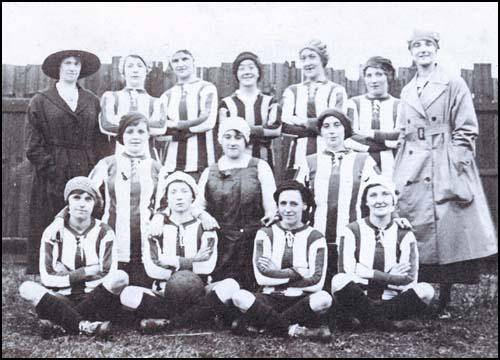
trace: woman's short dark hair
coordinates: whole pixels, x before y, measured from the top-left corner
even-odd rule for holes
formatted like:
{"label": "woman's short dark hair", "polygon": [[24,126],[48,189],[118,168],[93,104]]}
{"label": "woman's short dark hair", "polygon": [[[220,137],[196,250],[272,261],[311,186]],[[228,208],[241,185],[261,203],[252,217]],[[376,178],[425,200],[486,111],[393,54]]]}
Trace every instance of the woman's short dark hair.
{"label": "woman's short dark hair", "polygon": [[339,120],[342,124],[345,130],[345,135],[344,139],[351,137],[353,132],[351,122],[347,115],[340,111],[335,109],[327,109],[320,114],[318,118],[317,123],[318,132],[321,133],[321,129],[326,118],[331,116]]}
{"label": "woman's short dark hair", "polygon": [[139,112],[129,112],[121,117],[118,129],[117,140],[119,143],[123,145],[123,135],[126,129],[130,126],[135,126],[142,122],[146,124],[149,133],[149,124],[148,120],[145,115]]}
{"label": "woman's short dark hair", "polygon": [[306,205],[306,209],[303,213],[302,220],[305,223],[309,223],[313,219],[313,215],[315,207],[315,203],[313,195],[309,188],[308,188],[299,182],[295,180],[287,180],[279,185],[273,195],[276,204],[279,204],[279,197],[282,192],[290,190],[299,192],[303,201]]}

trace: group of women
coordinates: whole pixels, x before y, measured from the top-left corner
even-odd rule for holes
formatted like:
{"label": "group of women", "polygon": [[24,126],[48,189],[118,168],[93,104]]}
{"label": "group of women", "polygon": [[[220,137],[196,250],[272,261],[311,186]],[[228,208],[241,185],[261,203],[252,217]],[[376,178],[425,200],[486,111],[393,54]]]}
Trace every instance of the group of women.
{"label": "group of women", "polygon": [[[30,103],[27,119],[27,155],[36,170],[31,202],[29,273],[36,273],[38,262],[43,286],[33,282],[23,283],[20,294],[36,306],[38,313],[70,330],[91,333],[107,332],[108,322],[88,322],[120,311],[101,311],[119,303],[145,320],[157,317],[181,324],[180,309],[192,304],[191,317],[209,313],[226,317],[232,307],[292,336],[312,335],[293,325],[330,309],[331,295],[347,285],[334,276],[344,268],[345,227],[368,216],[370,186],[381,175],[393,181],[396,187],[387,230],[394,221],[400,229],[413,227],[420,257],[421,279],[441,283],[441,312],[446,309],[452,282],[471,283],[478,280],[480,260],[497,252],[496,236],[474,160],[474,142],[479,129],[469,90],[462,79],[449,77],[436,62],[439,34],[415,30],[407,44],[418,72],[396,100],[387,90],[395,71],[389,59],[378,56],[370,58],[362,69],[368,93],[348,100],[344,87],[328,80],[325,73],[329,58],[325,44],[315,39],[299,50],[304,80],[285,89],[281,104],[257,88],[263,72],[259,58],[251,52],[240,53],[232,65],[239,89],[219,103],[215,85],[196,77],[194,57],[188,49],[174,52],[170,63],[179,81],[156,100],[144,88],[148,67],[141,55],[126,55],[119,66],[127,84],[123,90],[105,92],[101,100],[78,85],[77,80],[95,73],[101,64],[95,54],[74,50],[57,52],[46,58],[41,69],[57,82],[37,94]],[[291,181],[276,187],[271,141],[282,134],[293,138],[285,174]],[[179,290],[171,279],[185,270],[201,275],[203,291]],[[159,322],[141,321],[141,329],[155,328]],[[415,271],[415,266],[392,271],[398,275]],[[419,299],[428,299],[429,291],[415,290]],[[204,300],[193,303],[185,294],[195,294]],[[197,280],[184,273],[186,283],[197,284]],[[100,189],[104,195],[104,208],[99,210]],[[113,247],[103,246],[107,236]]]}

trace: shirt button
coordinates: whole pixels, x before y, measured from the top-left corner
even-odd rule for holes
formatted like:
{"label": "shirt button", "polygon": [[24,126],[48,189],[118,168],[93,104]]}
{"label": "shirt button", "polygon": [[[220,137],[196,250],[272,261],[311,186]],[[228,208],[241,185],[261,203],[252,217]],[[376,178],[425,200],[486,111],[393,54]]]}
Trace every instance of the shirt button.
{"label": "shirt button", "polygon": [[409,119],[407,121],[409,125],[411,122],[411,120]]}
{"label": "shirt button", "polygon": [[431,178],[430,177],[426,177],[423,179],[427,182],[430,182],[431,180]]}
{"label": "shirt button", "polygon": [[412,155],[413,153],[413,151],[411,149],[409,152],[409,155]]}
{"label": "shirt button", "polygon": [[244,229],[240,229],[240,232],[243,233],[244,231]]}

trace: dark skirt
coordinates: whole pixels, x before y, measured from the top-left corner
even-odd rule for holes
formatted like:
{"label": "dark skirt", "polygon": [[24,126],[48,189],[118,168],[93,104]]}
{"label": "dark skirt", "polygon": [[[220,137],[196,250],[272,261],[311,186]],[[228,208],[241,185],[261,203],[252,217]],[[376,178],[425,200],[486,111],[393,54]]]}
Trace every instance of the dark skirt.
{"label": "dark skirt", "polygon": [[463,284],[475,284],[479,283],[480,277],[481,274],[489,271],[498,265],[498,254],[483,258],[446,264],[436,265],[438,264],[420,264],[418,278],[419,282],[440,283],[448,283],[452,284],[456,283]]}

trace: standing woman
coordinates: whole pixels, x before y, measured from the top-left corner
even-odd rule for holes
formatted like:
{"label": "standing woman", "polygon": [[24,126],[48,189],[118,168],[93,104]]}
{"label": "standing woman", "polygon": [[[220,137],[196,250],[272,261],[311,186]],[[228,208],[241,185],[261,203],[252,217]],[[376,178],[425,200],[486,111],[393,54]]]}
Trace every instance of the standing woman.
{"label": "standing woman", "polygon": [[390,60],[379,56],[369,58],[363,67],[363,77],[367,89],[367,93],[349,99],[347,107],[347,115],[352,121],[354,135],[346,141],[346,146],[355,150],[367,151],[376,162],[382,173],[386,177],[392,179],[395,152],[398,134],[396,123],[399,100],[390,95],[388,91],[389,83],[394,77],[395,71]]}
{"label": "standing woman", "polygon": [[283,94],[282,132],[295,138],[292,142],[288,162],[288,169],[293,172],[300,163],[304,163],[306,156],[323,150],[324,146],[318,135],[317,120],[318,115],[327,109],[334,108],[346,112],[347,96],[344,87],[326,79],[325,71],[329,58],[325,44],[318,40],[311,40],[299,52],[303,73],[303,82],[288,87]]}
{"label": "standing woman", "polygon": [[361,196],[366,180],[377,175],[379,171],[373,158],[363,152],[355,152],[345,147],[345,139],[349,139],[352,135],[351,122],[343,113],[334,109],[329,109],[320,114],[317,121],[318,131],[324,141],[325,149],[321,152],[308,156],[305,163],[300,166],[297,178],[299,182],[308,183],[313,192],[316,207],[314,217],[314,228],[325,235],[328,248],[329,260],[327,271],[326,287],[329,287],[333,275],[337,274],[337,261],[338,257],[337,250],[337,230],[342,229],[351,222],[361,218]]}
{"label": "standing woman", "polygon": [[402,91],[400,112],[398,116],[398,123],[401,129],[400,146],[395,161],[394,177],[399,197],[399,213],[410,220],[415,230],[420,256],[420,277],[422,281],[440,283],[440,312],[444,312],[450,300],[451,287],[453,283],[475,283],[479,281],[480,259],[497,253],[497,239],[474,157],[475,141],[479,133],[477,120],[470,91],[462,78],[448,76],[442,67],[436,64],[436,57],[439,46],[439,33],[424,31],[415,31],[408,42],[408,48],[417,67],[417,74]]}
{"label": "standing woman", "polygon": [[49,87],[37,93],[30,102],[27,113],[25,147],[28,160],[34,165],[35,171],[30,204],[30,230],[28,246],[28,263],[27,274],[38,274],[38,264],[40,241],[43,232],[60,209],[64,207],[63,194],[65,183],[72,177],[86,175],[103,155],[107,145],[107,139],[99,132],[98,115],[100,110],[99,99],[91,92],[81,87],[76,80],[92,75],[99,70],[100,62],[97,56],[88,52],[77,50],[63,50],[50,55],[44,61],[42,67],[44,73],[57,81]]}
{"label": "standing woman", "polygon": [[[120,74],[125,78],[126,85],[124,89],[117,91],[108,91],[103,94],[101,101],[101,112],[99,118],[100,131],[115,138],[118,132],[119,123],[122,116],[132,111],[141,113],[149,120],[150,134],[150,140],[148,145],[147,155],[159,161],[157,152],[154,146],[154,136],[164,134],[166,130],[166,119],[154,118],[153,113],[156,99],[148,94],[145,89],[145,82],[149,69],[145,61],[141,56],[135,54],[131,54],[122,58],[119,65]],[[116,150],[122,152],[124,151],[123,145],[116,143]]]}
{"label": "standing woman", "polygon": [[252,156],[267,161],[269,165],[273,168],[273,164],[272,139],[280,135],[280,109],[278,104],[273,96],[263,94],[257,86],[262,76],[262,66],[257,55],[250,52],[242,52],[237,57],[233,63],[233,74],[239,85],[239,87],[234,94],[223,99],[219,106],[220,121],[230,116],[245,118],[251,129],[250,143],[248,150]]}
{"label": "standing woman", "polygon": [[220,227],[219,234],[218,261],[215,269],[212,274],[214,281],[232,278],[238,282],[242,288],[251,290],[255,288],[255,283],[252,266],[253,241],[257,231],[264,223],[268,223],[273,220],[277,209],[272,195],[276,188],[274,177],[271,169],[267,162],[253,157],[246,153],[245,149],[250,140],[250,128],[247,122],[242,118],[230,117],[221,122],[219,129],[218,139],[223,149],[224,154],[217,163],[212,165],[202,173],[199,183],[200,191],[193,205],[206,211],[215,218]]}
{"label": "standing woman", "polygon": [[193,55],[187,50],[179,50],[172,55],[171,65],[177,77],[177,83],[160,97],[160,102],[158,107],[159,115],[154,115],[166,120],[168,129],[166,133],[169,139],[160,154],[167,175],[177,170],[186,172],[198,180],[201,173],[206,167],[215,163],[215,155],[213,134],[212,130],[215,126],[217,115],[217,104],[218,100],[216,87],[212,83],[196,78],[196,70]]}
{"label": "standing woman", "polygon": [[[117,138],[118,142],[124,146],[124,151],[103,159],[94,167],[89,176],[95,187],[99,188],[104,184],[105,206],[102,221],[110,226],[115,231],[116,237],[115,244],[119,269],[128,272],[130,285],[151,287],[153,280],[147,275],[143,263],[143,253],[147,237],[147,232],[152,209],[154,205],[154,196],[158,182],[158,176],[161,166],[157,161],[147,156],[147,145],[149,138],[149,121],[142,113],[132,112],[123,116],[118,129]],[[59,215],[55,222],[54,235],[63,228],[63,222]]]}

